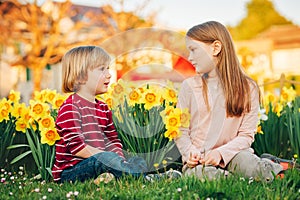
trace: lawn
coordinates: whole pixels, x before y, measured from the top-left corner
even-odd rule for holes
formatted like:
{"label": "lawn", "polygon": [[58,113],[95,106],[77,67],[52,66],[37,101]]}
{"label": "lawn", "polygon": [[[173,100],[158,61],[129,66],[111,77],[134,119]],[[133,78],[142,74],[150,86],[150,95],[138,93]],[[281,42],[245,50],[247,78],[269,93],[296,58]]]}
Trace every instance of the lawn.
{"label": "lawn", "polygon": [[73,199],[153,199],[201,199],[205,200],[220,199],[262,199],[266,200],[281,199],[293,200],[300,199],[300,174],[298,170],[287,171],[283,179],[277,178],[271,183],[266,183],[255,180],[232,176],[225,179],[210,181],[201,181],[194,177],[186,177],[171,180],[167,179],[163,179],[153,182],[149,182],[143,179],[139,179],[135,180],[130,177],[124,178],[118,181],[114,180],[108,183],[101,183],[97,185],[91,180],[83,183],[78,182],[59,184],[52,182],[39,181],[31,178],[23,172],[22,167],[19,172],[11,173],[1,169],[0,200],[11,199]]}

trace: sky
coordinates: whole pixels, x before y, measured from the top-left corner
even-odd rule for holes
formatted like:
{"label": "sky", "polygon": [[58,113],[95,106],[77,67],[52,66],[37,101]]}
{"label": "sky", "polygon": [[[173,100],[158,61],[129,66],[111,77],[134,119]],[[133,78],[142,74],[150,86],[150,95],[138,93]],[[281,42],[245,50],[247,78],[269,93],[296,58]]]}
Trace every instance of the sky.
{"label": "sky", "polygon": [[[158,11],[156,21],[159,26],[172,29],[181,30],[186,30],[195,25],[210,20],[215,20],[220,22],[227,26],[235,26],[246,16],[246,3],[251,0],[149,0],[148,6],[141,15],[146,14],[154,10]],[[300,0],[269,0],[272,1],[275,8],[280,14],[290,20],[294,23],[300,26]],[[99,7],[105,2],[114,2],[111,0],[72,0],[73,3]],[[129,10],[137,5],[140,5],[141,0],[124,0],[124,8]]]}

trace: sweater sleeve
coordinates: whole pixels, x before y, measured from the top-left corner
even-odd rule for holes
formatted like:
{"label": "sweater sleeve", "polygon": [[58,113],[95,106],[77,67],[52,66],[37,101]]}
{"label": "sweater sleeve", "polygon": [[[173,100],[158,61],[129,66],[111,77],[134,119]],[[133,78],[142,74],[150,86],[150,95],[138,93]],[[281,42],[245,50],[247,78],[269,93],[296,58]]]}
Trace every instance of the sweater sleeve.
{"label": "sweater sleeve", "polygon": [[106,150],[109,151],[117,153],[119,155],[124,158],[123,150],[122,149],[123,147],[119,138],[118,137],[118,133],[115,128],[112,117],[112,113],[111,110],[108,109],[108,107],[106,107],[107,113],[107,120],[108,118],[106,129],[105,127],[104,134],[105,134],[107,139],[106,146]]}
{"label": "sweater sleeve", "polygon": [[[182,156],[182,162],[185,163],[189,158],[190,153],[196,154],[200,152],[199,151],[197,147],[192,143],[192,140],[190,136],[191,132],[190,127],[188,128],[180,127],[181,135],[181,136],[176,138],[175,141],[177,147],[179,151]],[[187,108],[191,111],[191,103],[189,102],[190,98],[191,100],[189,92],[191,90],[189,85],[188,82],[184,81],[181,86],[178,96],[178,98],[177,107],[181,109]],[[192,124],[193,123],[192,118],[190,124]]]}
{"label": "sweater sleeve", "polygon": [[84,148],[86,146],[83,134],[82,135],[81,122],[81,117],[77,107],[70,103],[66,103],[61,106],[61,107],[58,113],[57,119],[56,120],[56,124],[57,130],[59,134],[71,154],[74,155]]}

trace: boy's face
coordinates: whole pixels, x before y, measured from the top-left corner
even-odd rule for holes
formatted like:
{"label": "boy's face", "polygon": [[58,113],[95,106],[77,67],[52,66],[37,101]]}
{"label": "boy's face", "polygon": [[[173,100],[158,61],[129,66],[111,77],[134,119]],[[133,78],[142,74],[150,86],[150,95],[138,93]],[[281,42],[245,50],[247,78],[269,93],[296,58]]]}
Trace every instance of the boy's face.
{"label": "boy's face", "polygon": [[[87,90],[94,95],[102,94],[106,92],[107,92],[109,83],[110,83],[111,74],[109,72],[109,66],[107,65],[103,65],[91,70],[89,70],[88,73],[88,79],[86,83],[83,87]],[[82,87],[81,89],[83,89]]]}

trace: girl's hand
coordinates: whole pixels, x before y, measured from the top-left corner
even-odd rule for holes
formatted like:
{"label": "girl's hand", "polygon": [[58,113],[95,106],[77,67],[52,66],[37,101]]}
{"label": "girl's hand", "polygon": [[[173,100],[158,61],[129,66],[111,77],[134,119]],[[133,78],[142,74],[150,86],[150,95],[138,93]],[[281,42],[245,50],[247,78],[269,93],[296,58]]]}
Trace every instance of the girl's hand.
{"label": "girl's hand", "polygon": [[188,162],[187,160],[187,165],[189,168],[193,168],[197,166],[199,164],[200,156],[201,155],[190,153],[190,156]]}
{"label": "girl's hand", "polygon": [[203,165],[209,165],[218,166],[220,163],[222,159],[222,157],[218,150],[213,150],[211,151],[201,159],[200,160],[199,162]]}

